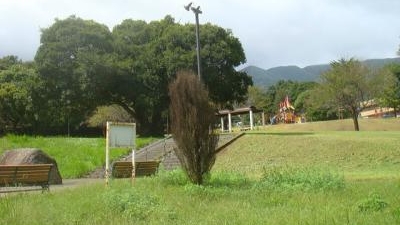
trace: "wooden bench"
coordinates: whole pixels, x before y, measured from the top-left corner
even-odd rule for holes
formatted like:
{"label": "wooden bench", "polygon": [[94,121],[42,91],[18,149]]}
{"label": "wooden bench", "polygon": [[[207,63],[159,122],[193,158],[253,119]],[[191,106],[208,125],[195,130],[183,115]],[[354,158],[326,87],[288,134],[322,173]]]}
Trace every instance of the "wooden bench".
{"label": "wooden bench", "polygon": [[[0,189],[0,193],[1,192],[28,191],[35,190],[49,191],[49,179],[50,171],[53,165],[54,164],[31,164],[27,165],[0,165],[0,187],[8,187],[6,188]],[[40,188],[20,189],[16,189],[16,187],[24,187],[27,186],[40,186]]]}
{"label": "wooden bench", "polygon": [[[150,176],[155,174],[158,172],[158,168],[160,163],[160,161],[143,161],[141,162],[135,162],[135,176]],[[115,178],[127,178],[132,177],[132,172],[133,168],[132,163],[131,161],[117,161],[112,164],[112,176]]]}
{"label": "wooden bench", "polygon": [[240,131],[246,131],[251,130],[251,127],[242,127],[241,126]]}

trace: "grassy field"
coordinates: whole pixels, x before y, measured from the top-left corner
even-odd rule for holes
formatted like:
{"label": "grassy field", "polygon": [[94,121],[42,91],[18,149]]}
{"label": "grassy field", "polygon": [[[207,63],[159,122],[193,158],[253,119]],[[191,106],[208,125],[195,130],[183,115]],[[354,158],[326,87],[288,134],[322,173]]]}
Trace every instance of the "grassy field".
{"label": "grassy field", "polygon": [[[23,136],[7,135],[7,136],[0,138],[0,155],[6,150],[18,148],[37,148],[41,149],[56,160],[58,167],[63,178],[78,178],[103,165],[105,161],[105,138],[82,138],[50,137],[35,137]],[[113,149],[110,152],[111,159],[115,159],[122,155],[127,154],[128,149]],[[136,144],[139,148],[157,139],[153,138],[136,138]]]}
{"label": "grassy field", "polygon": [[289,129],[285,126],[270,126],[263,130],[249,132],[219,154],[211,175],[204,186],[197,186],[188,183],[181,171],[166,172],[162,170],[156,177],[136,179],[133,184],[128,180],[113,180],[108,188],[101,184],[88,185],[73,189],[40,194],[18,194],[0,198],[0,224],[197,224],[375,224],[400,224],[400,132],[392,128],[381,128],[392,131],[332,131],[333,127],[320,122],[320,126],[331,127],[320,131],[314,131],[305,124],[300,124],[305,130]]}
{"label": "grassy field", "polygon": [[348,131],[300,132],[276,132],[260,131],[247,134],[235,142],[233,146],[229,147],[221,153],[214,169],[219,170],[235,171],[247,174],[247,176],[259,178],[262,174],[263,170],[278,167],[290,166],[293,167],[313,167],[331,169],[344,174],[346,178],[363,179],[396,178],[400,177],[400,157],[400,132],[396,131],[378,132],[370,131],[352,132]]}
{"label": "grassy field", "polygon": [[[267,131],[273,131],[286,132],[284,131],[293,132],[318,131],[354,131],[354,127],[352,119],[346,119],[342,120],[323,121],[315,122],[310,122],[299,124],[282,124],[270,126],[266,126]],[[400,131],[400,118],[373,119],[361,119],[360,117],[359,121],[360,131]]]}

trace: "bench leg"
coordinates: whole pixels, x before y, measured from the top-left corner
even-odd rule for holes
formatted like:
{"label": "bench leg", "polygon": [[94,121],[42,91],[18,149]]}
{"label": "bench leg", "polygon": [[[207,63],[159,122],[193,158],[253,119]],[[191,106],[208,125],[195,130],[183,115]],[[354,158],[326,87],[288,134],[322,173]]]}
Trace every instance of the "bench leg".
{"label": "bench leg", "polygon": [[51,185],[47,184],[44,184],[40,186],[42,187],[42,193],[46,192],[50,192],[49,186]]}

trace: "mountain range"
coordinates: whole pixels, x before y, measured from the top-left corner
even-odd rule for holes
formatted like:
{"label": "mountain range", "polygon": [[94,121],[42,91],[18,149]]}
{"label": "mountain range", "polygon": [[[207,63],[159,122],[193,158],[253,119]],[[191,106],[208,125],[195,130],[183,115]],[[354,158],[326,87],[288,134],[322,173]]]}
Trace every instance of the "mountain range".
{"label": "mountain range", "polygon": [[[276,83],[281,80],[288,80],[297,81],[301,82],[314,81],[318,82],[320,75],[324,72],[330,69],[330,64],[321,64],[319,65],[314,65],[308,66],[301,68],[297,66],[283,66],[275,67],[268,69],[263,69],[256,66],[248,66],[242,69],[241,71],[246,73],[252,77],[255,86],[266,87],[272,86]],[[400,58],[386,58],[384,59],[369,59],[361,62],[367,66],[374,69],[378,69],[389,63],[400,63]]]}

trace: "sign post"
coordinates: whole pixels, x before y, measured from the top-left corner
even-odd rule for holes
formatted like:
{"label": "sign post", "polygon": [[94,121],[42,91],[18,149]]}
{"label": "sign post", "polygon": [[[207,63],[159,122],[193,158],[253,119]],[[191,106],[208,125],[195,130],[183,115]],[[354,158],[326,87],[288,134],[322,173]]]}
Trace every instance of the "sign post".
{"label": "sign post", "polygon": [[134,170],[135,172],[134,163],[135,145],[136,131],[136,127],[135,123],[127,123],[111,122],[107,122],[106,129],[106,157],[105,173],[106,185],[108,186],[111,173],[109,162],[110,160],[109,156],[110,152],[110,148],[120,148],[127,147],[132,148],[132,161],[133,165],[132,178],[134,178]]}

